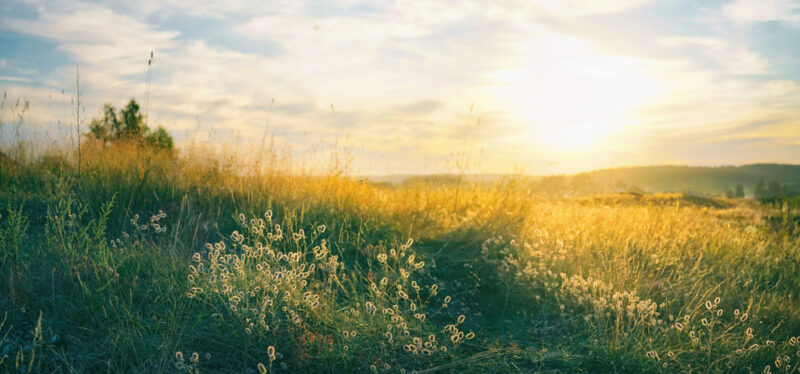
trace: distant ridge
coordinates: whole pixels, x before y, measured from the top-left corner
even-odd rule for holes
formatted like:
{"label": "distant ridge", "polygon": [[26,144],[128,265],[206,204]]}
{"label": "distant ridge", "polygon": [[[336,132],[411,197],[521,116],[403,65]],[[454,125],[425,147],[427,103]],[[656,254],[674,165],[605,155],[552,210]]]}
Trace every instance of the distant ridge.
{"label": "distant ridge", "polygon": [[[637,188],[649,192],[688,192],[700,194],[720,195],[740,184],[744,187],[746,196],[752,196],[756,184],[760,179],[766,184],[776,181],[794,191],[800,191],[800,165],[773,163],[757,163],[738,166],[698,166],[676,165],[637,166],[600,169],[573,174],[541,176],[527,175],[532,183],[544,190],[563,189],[581,190],[579,194],[616,192],[633,188]],[[404,174],[360,177],[373,182],[399,185],[417,182],[429,183],[450,184],[459,179],[459,175],[446,173],[425,175]],[[498,173],[464,175],[464,181],[481,183],[498,181],[509,174]]]}
{"label": "distant ridge", "polygon": [[608,189],[636,186],[650,192],[695,192],[713,194],[721,194],[737,184],[743,184],[746,195],[752,195],[755,184],[761,179],[765,184],[775,180],[793,190],[800,190],[800,165],[769,163],[760,163],[737,166],[677,166],[673,165],[653,166],[627,167],[608,169],[602,169],[576,174],[572,178],[587,179]]}

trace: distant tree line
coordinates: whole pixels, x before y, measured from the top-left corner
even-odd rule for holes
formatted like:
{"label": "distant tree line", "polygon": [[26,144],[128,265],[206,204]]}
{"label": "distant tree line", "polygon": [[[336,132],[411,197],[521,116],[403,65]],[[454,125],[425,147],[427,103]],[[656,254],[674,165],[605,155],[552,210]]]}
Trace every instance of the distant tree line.
{"label": "distant tree line", "polygon": [[775,180],[772,181],[767,184],[763,179],[759,179],[754,186],[754,198],[767,202],[772,202],[783,199],[800,197],[800,192],[794,190],[788,185]]}
{"label": "distant tree line", "polygon": [[725,192],[725,196],[729,198],[743,198],[745,197],[744,186],[739,183],[735,185],[734,189],[727,189]]}
{"label": "distant tree line", "polygon": [[140,105],[132,98],[126,106],[118,111],[114,106],[109,103],[105,104],[99,117],[93,119],[90,123],[89,128],[90,128],[89,137],[102,141],[105,144],[125,141],[130,142],[135,142],[158,149],[170,151],[174,148],[174,143],[172,138],[164,128],[160,126],[155,130],[149,129],[144,122],[144,117],[140,111]]}

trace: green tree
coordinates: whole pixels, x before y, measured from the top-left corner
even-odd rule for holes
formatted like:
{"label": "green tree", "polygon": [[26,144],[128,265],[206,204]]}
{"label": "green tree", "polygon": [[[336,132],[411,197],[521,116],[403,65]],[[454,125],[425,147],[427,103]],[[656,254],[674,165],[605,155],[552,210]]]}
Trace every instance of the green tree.
{"label": "green tree", "polygon": [[142,137],[148,131],[144,123],[143,115],[139,112],[140,107],[134,99],[131,99],[123,110],[120,111],[120,115],[123,125],[119,137],[135,139]]}
{"label": "green tree", "polygon": [[745,194],[743,185],[739,183],[738,182],[735,186],[734,197],[739,198],[744,198]]}
{"label": "green tree", "polygon": [[765,197],[765,182],[763,179],[759,179],[756,183],[754,189],[754,196],[757,200],[758,199]]}
{"label": "green tree", "polygon": [[101,115],[90,122],[90,131],[88,135],[105,143],[114,142],[123,140],[136,142],[159,149],[172,150],[174,146],[173,139],[164,128],[159,126],[155,131],[150,131],[144,123],[144,117],[140,111],[140,105],[132,98],[124,108],[118,112],[110,103],[106,103],[101,111]]}
{"label": "green tree", "polygon": [[145,143],[150,146],[160,149],[173,150],[173,140],[172,138],[163,127],[159,126],[156,130],[149,133],[145,138]]}
{"label": "green tree", "polygon": [[101,112],[101,116],[92,120],[90,123],[90,134],[92,137],[106,141],[110,140],[112,134],[114,134],[118,132],[120,124],[118,120],[115,108],[107,102]]}
{"label": "green tree", "polygon": [[776,180],[775,180],[771,182],[770,182],[767,189],[766,195],[770,198],[774,198],[779,196],[782,195],[782,187],[780,182]]}
{"label": "green tree", "polygon": [[730,198],[735,198],[735,191],[729,188],[725,190],[725,197]]}

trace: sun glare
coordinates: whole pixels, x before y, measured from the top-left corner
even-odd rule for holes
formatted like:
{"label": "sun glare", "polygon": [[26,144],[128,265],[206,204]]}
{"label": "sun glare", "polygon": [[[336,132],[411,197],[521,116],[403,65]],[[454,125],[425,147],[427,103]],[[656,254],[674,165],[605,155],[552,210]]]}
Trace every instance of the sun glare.
{"label": "sun glare", "polygon": [[636,123],[635,110],[644,106],[660,92],[662,86],[650,71],[646,61],[620,57],[609,57],[591,49],[583,42],[563,37],[534,38],[526,46],[519,67],[498,73],[499,83],[495,96],[501,100],[515,120],[521,122],[527,129],[526,136],[532,141],[556,151],[578,152],[594,150],[603,146],[610,146],[614,134]]}

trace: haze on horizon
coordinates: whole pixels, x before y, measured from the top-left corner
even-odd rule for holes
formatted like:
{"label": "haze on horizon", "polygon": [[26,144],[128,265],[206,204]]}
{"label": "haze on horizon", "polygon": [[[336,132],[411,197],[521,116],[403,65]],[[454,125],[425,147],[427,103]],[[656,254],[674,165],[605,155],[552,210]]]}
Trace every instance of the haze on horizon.
{"label": "haze on horizon", "polygon": [[[10,0],[0,4],[0,91],[8,92],[8,100],[30,100],[31,109],[25,120],[41,130],[28,136],[64,138],[73,114],[70,100],[75,96],[76,65],[79,69],[85,117],[94,117],[105,101],[119,107],[132,97],[143,103],[147,91],[149,125],[162,124],[179,143],[238,144],[241,150],[258,144],[266,133],[299,157],[347,146],[357,175],[453,172],[457,152],[471,151],[471,173],[509,172],[516,168],[532,174],[569,173],[599,168],[657,164],[725,165],[761,162],[800,163],[800,0],[669,1],[646,0],[494,2],[400,1],[233,1],[224,3],[186,0],[126,2]],[[149,88],[147,59],[154,52]],[[9,122],[8,101],[1,118]]]}

